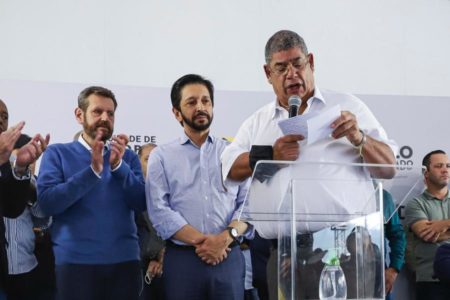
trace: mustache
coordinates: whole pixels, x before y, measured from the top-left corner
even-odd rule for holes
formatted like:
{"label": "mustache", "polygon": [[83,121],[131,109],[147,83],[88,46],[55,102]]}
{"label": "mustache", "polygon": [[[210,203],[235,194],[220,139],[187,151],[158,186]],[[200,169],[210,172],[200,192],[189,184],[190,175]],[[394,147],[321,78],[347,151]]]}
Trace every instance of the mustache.
{"label": "mustache", "polygon": [[97,128],[102,127],[109,128],[107,129],[111,130],[111,127],[108,121],[100,121],[98,122],[97,123],[95,127]]}
{"label": "mustache", "polygon": [[194,118],[200,116],[204,116],[208,118],[210,118],[210,115],[205,112],[202,112],[200,111],[196,113],[194,117]]}

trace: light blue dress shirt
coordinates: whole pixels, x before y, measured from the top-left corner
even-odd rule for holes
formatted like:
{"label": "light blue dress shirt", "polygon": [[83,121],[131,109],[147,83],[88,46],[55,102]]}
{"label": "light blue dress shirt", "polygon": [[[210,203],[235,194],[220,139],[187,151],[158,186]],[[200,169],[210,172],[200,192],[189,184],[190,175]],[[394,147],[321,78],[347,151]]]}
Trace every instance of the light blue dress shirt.
{"label": "light blue dress shirt", "polygon": [[5,225],[5,234],[8,245],[7,247],[8,265],[8,271],[9,275],[27,273],[36,267],[38,263],[34,253],[35,235],[33,231],[33,226],[30,207],[26,207],[22,214],[18,217],[13,219],[3,218]]}
{"label": "light blue dress shirt", "polygon": [[[163,239],[169,239],[184,226],[188,224],[205,234],[217,234],[225,230],[232,220],[237,219],[244,202],[248,187],[248,181],[225,188],[221,175],[220,155],[228,144],[225,140],[209,136],[199,149],[185,134],[181,137],[167,144],[159,146],[150,154],[146,181],[146,197],[149,216],[156,230]],[[252,234],[253,230],[247,230],[245,236],[249,238]]]}
{"label": "light blue dress shirt", "polygon": [[[33,217],[40,218],[45,224],[50,222],[49,218],[45,218],[36,202],[32,207],[27,205],[23,213],[18,217],[13,219],[2,217],[5,225],[5,235],[7,242],[8,272],[11,275],[23,274],[29,272],[35,268],[38,263],[34,253],[35,245],[35,235],[33,231]],[[35,185],[35,180],[33,176],[31,179],[32,184]]]}

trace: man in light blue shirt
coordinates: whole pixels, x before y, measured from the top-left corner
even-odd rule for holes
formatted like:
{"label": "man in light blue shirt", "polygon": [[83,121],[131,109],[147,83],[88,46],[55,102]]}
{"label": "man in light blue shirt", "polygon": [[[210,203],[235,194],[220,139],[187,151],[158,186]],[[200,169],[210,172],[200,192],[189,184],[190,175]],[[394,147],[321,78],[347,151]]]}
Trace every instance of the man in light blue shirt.
{"label": "man in light blue shirt", "polygon": [[184,129],[184,134],[179,138],[167,144],[157,147],[150,155],[146,183],[147,206],[151,221],[162,238],[168,240],[163,270],[163,288],[166,299],[207,299],[222,300],[244,299],[244,260],[239,247],[235,247],[241,235],[248,237],[253,233],[245,222],[239,221],[239,216],[246,193],[246,182],[225,187],[222,181],[220,159],[221,154],[227,145],[226,141],[210,136],[209,129],[213,116],[214,95],[212,83],[198,75],[190,74],[179,78],[172,87],[171,96],[174,116]]}
{"label": "man in light blue shirt", "polygon": [[[7,244],[8,274],[5,289],[7,295],[7,299],[32,300],[44,299],[51,300],[51,294],[47,294],[47,288],[40,284],[41,275],[37,258],[34,253],[35,247],[35,234],[33,230],[33,218],[40,218],[44,223],[49,224],[49,218],[44,218],[39,208],[36,204],[35,185],[34,173],[35,163],[32,163],[30,167],[30,186],[29,188],[31,192],[25,208],[21,215],[16,218],[10,218],[4,217],[3,221],[5,225],[5,233]],[[13,155],[17,155],[18,149],[24,146],[32,140],[29,136],[22,134],[16,143],[14,147]],[[49,273],[44,275],[51,276]]]}

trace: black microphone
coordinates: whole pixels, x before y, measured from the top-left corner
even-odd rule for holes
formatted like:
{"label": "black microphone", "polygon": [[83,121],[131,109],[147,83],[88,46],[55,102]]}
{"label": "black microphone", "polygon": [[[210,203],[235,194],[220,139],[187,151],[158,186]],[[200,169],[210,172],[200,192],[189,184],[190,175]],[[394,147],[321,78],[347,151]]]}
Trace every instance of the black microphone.
{"label": "black microphone", "polygon": [[301,100],[299,96],[295,95],[289,97],[288,102],[289,110],[288,108],[289,115],[289,119],[298,115],[298,111],[301,104]]}

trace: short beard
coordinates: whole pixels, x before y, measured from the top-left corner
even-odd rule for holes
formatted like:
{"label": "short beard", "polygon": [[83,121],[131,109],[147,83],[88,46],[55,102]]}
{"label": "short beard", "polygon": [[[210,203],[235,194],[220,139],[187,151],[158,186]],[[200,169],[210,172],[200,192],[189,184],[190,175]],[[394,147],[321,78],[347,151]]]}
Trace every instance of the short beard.
{"label": "short beard", "polygon": [[442,180],[442,181],[436,178],[431,177],[427,180],[436,187],[440,189],[442,189],[446,187],[447,185],[448,187],[448,181],[446,181]]}
{"label": "short beard", "polygon": [[213,117],[209,115],[206,113],[200,112],[195,115],[194,118],[200,115],[204,116],[206,117],[208,121],[206,123],[202,124],[196,124],[195,121],[189,119],[180,111],[183,120],[182,124],[183,123],[187,125],[193,129],[197,131],[203,131],[209,128],[212,122]]}
{"label": "short beard", "polygon": [[108,133],[102,133],[100,140],[104,142],[108,141],[112,136],[113,130],[114,129],[109,126],[109,123],[100,121],[93,125],[90,125],[85,122],[83,123],[83,127],[84,131],[91,139],[95,140],[97,136],[97,128],[100,127],[105,127],[109,129]]}

